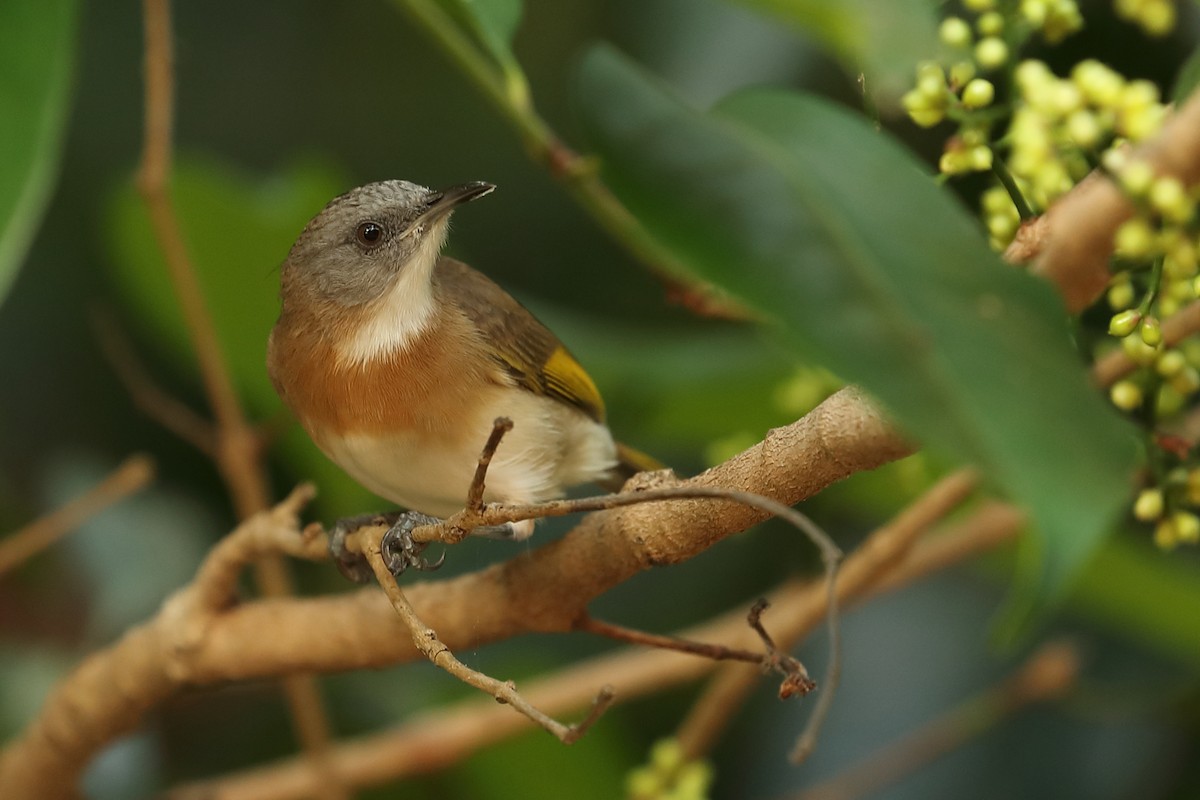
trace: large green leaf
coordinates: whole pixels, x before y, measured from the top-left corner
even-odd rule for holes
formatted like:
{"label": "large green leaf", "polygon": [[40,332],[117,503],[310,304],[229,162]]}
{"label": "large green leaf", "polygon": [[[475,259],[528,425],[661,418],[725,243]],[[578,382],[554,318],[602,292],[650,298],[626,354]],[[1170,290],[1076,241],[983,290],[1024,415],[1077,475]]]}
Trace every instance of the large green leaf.
{"label": "large green leaf", "polygon": [[895,100],[910,87],[914,65],[936,51],[936,18],[933,5],[929,0],[843,0],[837,3],[826,0],[730,0],[736,3],[771,15],[798,29],[805,31],[824,43],[851,71],[865,73],[867,90],[877,99],[886,103]]}
{"label": "large green leaf", "polygon": [[600,47],[584,60],[577,84],[583,121],[603,159],[604,177],[658,239],[701,276],[768,314],[785,338],[839,374],[876,394],[925,445],[963,461],[978,464],[1028,510],[1041,534],[1041,557],[1024,576],[1025,602],[1057,600],[1097,546],[1127,494],[1133,451],[1131,435],[1090,386],[1068,339],[1063,307],[1049,286],[1003,263],[990,251],[973,220],[928,178],[904,150],[856,116],[818,99],[775,91],[754,91],[734,96],[709,115],[691,109],[622,56]]}
{"label": "large green leaf", "polygon": [[0,5],[0,151],[4,154],[0,161],[0,301],[6,295],[31,242],[54,186],[68,115],[77,9],[76,0],[8,0]]}

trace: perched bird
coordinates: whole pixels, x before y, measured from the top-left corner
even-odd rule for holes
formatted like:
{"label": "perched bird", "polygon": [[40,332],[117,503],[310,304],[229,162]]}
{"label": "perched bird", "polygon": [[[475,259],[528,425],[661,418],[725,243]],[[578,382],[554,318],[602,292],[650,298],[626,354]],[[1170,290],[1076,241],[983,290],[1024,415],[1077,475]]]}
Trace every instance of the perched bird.
{"label": "perched bird", "polygon": [[[557,337],[497,284],[468,265],[440,255],[454,208],[492,192],[494,185],[476,181],[436,191],[402,180],[366,184],[332,200],[303,230],[281,268],[281,313],[268,342],[268,369],[274,387],[321,450],[367,489],[414,512],[443,517],[462,509],[480,454],[498,416],[512,419],[513,427],[500,444],[487,473],[485,501],[535,502],[562,496],[569,487],[590,482],[616,488],[633,473],[662,466],[652,458],[615,442],[605,422],[604,404],[593,381]],[[533,520],[511,524],[508,534],[520,540],[532,534]]]}

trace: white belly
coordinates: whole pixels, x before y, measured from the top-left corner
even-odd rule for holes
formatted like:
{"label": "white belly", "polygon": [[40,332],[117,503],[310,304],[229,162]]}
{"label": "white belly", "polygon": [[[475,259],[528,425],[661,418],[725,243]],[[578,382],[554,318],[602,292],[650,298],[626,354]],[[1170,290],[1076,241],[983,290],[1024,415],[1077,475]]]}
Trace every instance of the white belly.
{"label": "white belly", "polygon": [[365,487],[384,498],[412,510],[442,517],[461,511],[483,447],[498,415],[512,418],[515,427],[502,439],[487,473],[485,499],[490,501],[535,502],[562,496],[567,488],[603,478],[616,464],[616,448],[607,427],[590,419],[577,409],[519,388],[498,389],[496,402],[487,404],[470,423],[471,435],[449,438],[430,434],[410,433],[384,439],[358,434],[324,438],[323,448],[328,456]]}

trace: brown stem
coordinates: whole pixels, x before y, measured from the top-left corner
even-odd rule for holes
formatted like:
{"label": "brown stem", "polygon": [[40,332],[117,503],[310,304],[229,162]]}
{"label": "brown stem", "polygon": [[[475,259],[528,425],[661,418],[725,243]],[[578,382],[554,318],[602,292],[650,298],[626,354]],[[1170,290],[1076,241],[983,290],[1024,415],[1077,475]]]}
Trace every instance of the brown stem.
{"label": "brown stem", "polygon": [[154,463],[146,455],[134,455],[129,457],[104,479],[85,493],[52,512],[32,522],[0,541],[0,576],[15,568],[53,544],[100,511],[147,486],[154,478]]}
{"label": "brown stem", "polygon": [[439,640],[437,633],[419,618],[388,568],[378,546],[370,546],[365,553],[379,583],[398,615],[410,632],[414,644],[429,661],[465,683],[490,695],[498,702],[508,705],[531,720],[567,745],[577,741],[614,701],[612,686],[604,685],[596,694],[591,711],[584,720],[573,725],[564,725],[540,710],[520,695],[512,681],[500,681],[465,665]]}
{"label": "brown stem", "polygon": [[[846,600],[859,596],[891,569],[921,534],[965,500],[978,485],[978,476],[970,470],[961,470],[940,481],[887,524],[878,529],[843,567],[838,584],[839,598]],[[676,735],[689,759],[700,758],[709,751],[761,677],[755,671],[740,665],[731,665],[721,669],[678,728]],[[775,623],[776,637],[783,648],[790,650],[809,632],[816,621],[812,616],[813,606],[820,607],[821,597],[806,598],[794,608],[779,607],[786,618]],[[811,748],[811,742],[805,741],[803,747]]]}
{"label": "brown stem", "polygon": [[[164,258],[198,362],[205,389],[216,423],[215,462],[232,497],[237,516],[243,520],[268,507],[271,494],[261,461],[258,435],[246,419],[218,341],[213,321],[184,242],[168,185],[172,164],[172,138],[175,79],[169,0],[144,0],[145,52],[145,102],[144,145],[136,183],[146,205],[154,235]],[[292,674],[284,679],[283,688],[299,739],[312,758],[314,766],[324,777],[322,796],[334,800],[346,797],[325,758],[330,742],[329,724],[312,677]],[[279,597],[292,594],[292,581],[283,560],[274,554],[254,563],[256,583],[265,595]]]}

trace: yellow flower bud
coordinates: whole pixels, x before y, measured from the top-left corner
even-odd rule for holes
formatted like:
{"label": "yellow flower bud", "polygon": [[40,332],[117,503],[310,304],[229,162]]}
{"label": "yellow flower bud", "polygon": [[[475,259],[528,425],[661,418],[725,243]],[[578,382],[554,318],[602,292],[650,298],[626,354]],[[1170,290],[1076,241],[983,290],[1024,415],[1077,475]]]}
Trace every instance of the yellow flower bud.
{"label": "yellow flower bud", "polygon": [[970,81],[965,87],[962,93],[962,101],[966,107],[976,109],[986,107],[993,102],[995,95],[995,88],[991,81],[979,77]]}
{"label": "yellow flower bud", "polygon": [[949,47],[956,48],[968,48],[972,43],[974,38],[969,24],[963,18],[952,16],[943,20],[939,27],[939,37],[942,43]]}
{"label": "yellow flower bud", "polygon": [[1133,514],[1136,519],[1145,522],[1151,522],[1157,520],[1162,516],[1164,509],[1164,496],[1162,490],[1156,487],[1142,490],[1138,495],[1133,506]]}
{"label": "yellow flower bud", "polygon": [[1143,403],[1143,394],[1141,388],[1131,381],[1127,380],[1122,380],[1113,385],[1110,390],[1110,399],[1117,408],[1129,412],[1136,410]]}
{"label": "yellow flower bud", "polygon": [[1117,229],[1114,239],[1115,250],[1119,256],[1134,260],[1141,260],[1149,258],[1156,250],[1156,239],[1154,231],[1145,219],[1138,217],[1134,217],[1121,224]]}
{"label": "yellow flower bud", "polygon": [[1108,329],[1109,334],[1118,337],[1125,337],[1132,333],[1142,321],[1142,316],[1140,312],[1135,310],[1127,310],[1113,316],[1110,321]]}
{"label": "yellow flower bud", "polygon": [[975,48],[975,57],[980,66],[986,70],[995,70],[1002,66],[1008,61],[1009,53],[1008,47],[1003,40],[995,36],[989,36],[980,40]]}
{"label": "yellow flower bud", "polygon": [[1144,343],[1152,347],[1156,347],[1161,344],[1163,339],[1160,322],[1156,317],[1146,317],[1142,322],[1140,329],[1140,334]]}

